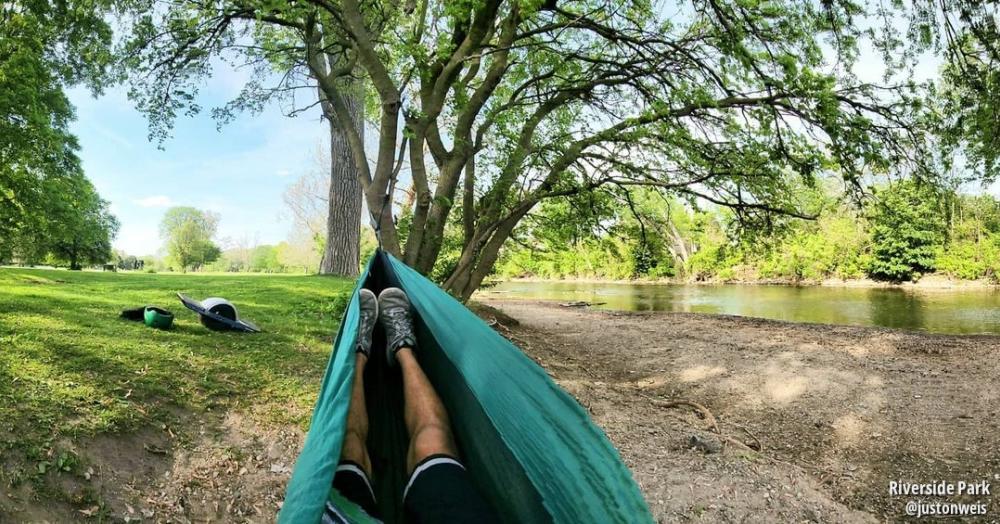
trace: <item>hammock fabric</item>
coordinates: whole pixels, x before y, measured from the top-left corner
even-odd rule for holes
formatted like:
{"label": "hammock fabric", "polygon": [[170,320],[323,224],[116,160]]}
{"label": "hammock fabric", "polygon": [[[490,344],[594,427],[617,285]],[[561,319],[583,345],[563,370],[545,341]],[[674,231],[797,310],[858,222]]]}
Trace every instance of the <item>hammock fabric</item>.
{"label": "hammock fabric", "polygon": [[[604,434],[591,421],[579,404],[550,380],[546,372],[464,306],[414,270],[383,251],[377,251],[359,279],[343,319],[313,415],[311,426],[289,483],[278,521],[284,523],[317,523],[328,500],[342,512],[364,522],[366,515],[331,488],[342,442],[354,373],[354,353],[359,317],[358,290],[365,287],[377,292],[394,285],[406,291],[413,305],[420,363],[447,408],[461,457],[478,489],[506,523],[565,522],[569,523],[652,522],[651,515],[630,473]],[[368,446],[374,469],[374,489],[385,522],[401,522],[401,497],[406,479],[405,460],[408,439],[403,420],[401,378],[398,368],[385,365],[383,333],[376,327],[371,360],[366,367],[366,395],[370,425]]]}

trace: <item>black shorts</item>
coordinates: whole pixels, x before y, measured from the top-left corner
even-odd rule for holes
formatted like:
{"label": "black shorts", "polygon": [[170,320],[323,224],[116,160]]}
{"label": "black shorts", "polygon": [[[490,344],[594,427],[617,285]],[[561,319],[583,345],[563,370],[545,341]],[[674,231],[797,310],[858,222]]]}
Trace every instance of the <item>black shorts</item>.
{"label": "black shorts", "polygon": [[[465,467],[455,458],[445,455],[432,455],[418,463],[410,477],[403,494],[404,514],[406,523],[464,523],[487,524],[498,522],[489,506],[472,485]],[[344,460],[337,468],[332,486],[345,498],[356,504],[372,517],[380,518],[370,480],[358,464]],[[350,521],[332,503],[327,502],[322,522],[326,524],[335,524]]]}

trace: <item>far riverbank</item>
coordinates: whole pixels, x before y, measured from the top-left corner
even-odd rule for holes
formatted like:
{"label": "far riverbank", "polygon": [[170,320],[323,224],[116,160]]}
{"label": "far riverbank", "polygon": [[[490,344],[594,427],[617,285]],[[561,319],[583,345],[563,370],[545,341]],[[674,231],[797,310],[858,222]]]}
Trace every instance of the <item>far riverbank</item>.
{"label": "far riverbank", "polygon": [[561,282],[593,284],[665,285],[709,285],[784,286],[866,288],[877,289],[898,289],[912,291],[943,291],[985,289],[1000,290],[1000,284],[989,280],[964,280],[931,274],[911,282],[896,282],[878,281],[866,278],[862,279],[841,279],[805,280],[783,279],[728,279],[694,280],[673,278],[651,279],[604,279],[579,277],[555,278],[522,277],[499,279],[492,282],[493,285],[504,282],[556,283]]}

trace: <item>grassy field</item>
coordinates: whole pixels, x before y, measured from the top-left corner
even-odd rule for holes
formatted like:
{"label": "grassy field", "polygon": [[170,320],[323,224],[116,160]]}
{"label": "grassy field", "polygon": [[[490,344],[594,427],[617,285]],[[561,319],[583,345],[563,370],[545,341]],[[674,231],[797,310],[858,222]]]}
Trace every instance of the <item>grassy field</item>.
{"label": "grassy field", "polygon": [[[253,276],[98,273],[0,268],[0,489],[32,483],[43,496],[51,474],[82,475],[86,466],[68,444],[100,435],[126,434],[153,425],[163,427],[182,414],[241,409],[265,424],[306,426],[352,281],[316,276]],[[180,305],[176,291],[194,297],[223,296],[236,304],[242,317],[259,325],[263,333],[212,332],[201,326],[196,315]],[[164,332],[118,318],[121,310],[150,304],[168,308],[176,317],[173,329]]]}

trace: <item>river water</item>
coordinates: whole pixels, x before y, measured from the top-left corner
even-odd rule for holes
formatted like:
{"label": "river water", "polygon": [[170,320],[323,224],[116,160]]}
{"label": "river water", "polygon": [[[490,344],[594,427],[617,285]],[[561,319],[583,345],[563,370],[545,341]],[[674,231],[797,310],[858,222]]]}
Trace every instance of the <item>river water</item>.
{"label": "river water", "polygon": [[660,311],[726,314],[800,322],[886,327],[955,334],[992,333],[1000,334],[1000,291],[986,288],[955,290],[918,291],[887,288],[823,287],[815,286],[628,284],[514,281],[501,283],[492,288],[480,291],[485,297],[551,300],[562,302],[583,301],[594,303],[603,302],[598,308],[633,311]]}

